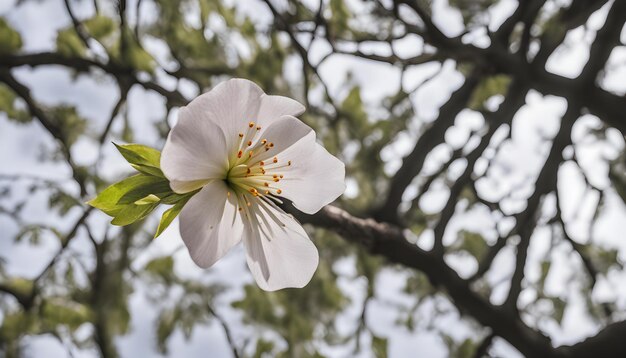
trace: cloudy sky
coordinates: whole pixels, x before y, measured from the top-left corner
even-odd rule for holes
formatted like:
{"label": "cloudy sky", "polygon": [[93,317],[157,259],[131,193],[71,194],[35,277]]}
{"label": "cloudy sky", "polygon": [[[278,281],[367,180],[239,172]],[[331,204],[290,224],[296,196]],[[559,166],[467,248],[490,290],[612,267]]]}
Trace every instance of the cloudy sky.
{"label": "cloudy sky", "polygon": [[[414,88],[437,71],[441,73],[411,96],[418,118],[412,127],[382,153],[391,174],[399,167],[402,157],[411,150],[422,124],[436,119],[439,107],[465,80],[452,63],[428,64],[414,67],[402,76],[398,68],[335,54],[319,68],[334,98],[343,98],[348,88],[345,81],[349,72],[360,86],[369,110],[374,113],[382,98],[396,92],[399,87]],[[479,191],[490,200],[502,200],[502,207],[512,213],[522,209],[550,146],[548,139],[555,135],[566,101],[530,91],[526,104],[515,117],[510,140],[506,139],[509,128],[503,128],[494,138],[492,145],[507,140],[498,152],[492,151],[495,165],[479,183]],[[76,80],[63,68],[20,69],[14,72],[15,76],[30,87],[36,99],[47,104],[68,103],[78,106],[80,113],[91,119],[89,131],[100,132],[119,94],[112,79],[81,76]],[[242,295],[241,284],[252,282],[240,247],[209,270],[199,270],[192,263],[182,245],[176,221],[134,264],[139,268],[152,257],[173,253],[176,259],[176,270],[185,275],[210,282],[231,281],[232,290],[220,298],[218,308],[231,325],[237,341],[254,333],[253,328],[242,326],[240,315],[227,304]],[[13,175],[37,176],[60,182],[70,191],[75,192],[67,166],[40,161],[41,156],[53,150],[55,143],[39,124],[16,125],[0,114],[0,180],[7,181]],[[413,299],[400,293],[406,274],[389,268],[380,275],[376,299],[369,307],[370,326],[379,335],[389,337],[390,357],[412,356],[416,352],[429,357],[444,357],[448,352],[433,328],[421,327],[415,333],[396,327],[397,314],[388,312],[392,303],[410,304]],[[25,53],[53,50],[57,30],[70,24],[62,0],[27,1],[17,6],[17,1],[8,0],[0,3],[0,14],[22,33]],[[576,274],[578,262],[561,244],[552,253],[555,270],[549,277],[549,292],[570,301],[562,327],[549,320],[537,324],[554,338],[555,344],[572,343],[598,330],[584,312],[581,297],[567,286],[568,279]],[[600,123],[590,115],[576,123],[573,135],[577,156],[591,182],[602,189],[608,186],[606,163],[623,149],[623,136],[612,130],[604,142],[592,139],[588,133]],[[58,248],[58,242],[45,236],[40,246],[11,242],[19,227],[5,217],[0,216],[0,257],[6,261],[9,274],[32,277],[38,274]],[[588,224],[598,197],[585,192],[581,174],[576,166],[565,164],[559,174],[559,190],[563,193],[564,213],[571,236],[580,242],[587,242]],[[122,356],[159,356],[155,348],[154,323],[156,311],[153,303],[147,300],[145,288],[140,285],[131,297],[132,329],[130,334],[116,341]],[[578,76],[589,55],[589,44],[606,18],[606,6],[591,17],[586,25],[570,32],[565,43],[548,61],[547,70],[568,77]],[[130,93],[128,109],[138,141],[157,147],[162,145],[153,124],[166,118],[163,101],[159,96],[135,87]],[[171,356],[200,357],[228,357],[229,351],[222,328],[215,321],[207,326],[196,328],[189,342],[178,331],[168,345]],[[619,227],[626,219],[620,197],[608,190],[606,208],[594,230],[594,242],[621,249],[620,259],[626,259],[626,243],[621,238]],[[499,219],[483,209],[475,208],[455,217],[450,223],[445,240],[453,243],[460,228],[483,233],[493,241]],[[446,140],[454,149],[463,146],[469,151],[477,143],[470,133],[481,129],[484,120],[476,113],[466,109],[457,117],[456,124],[446,135]],[[54,223],[68,228],[81,213],[75,210],[62,219],[48,212],[45,192],[29,197],[24,213],[25,223]],[[608,73],[602,84],[606,89],[622,94],[626,92],[626,49],[619,47],[611,56]],[[443,0],[436,0],[433,11],[435,23],[450,37],[463,32],[461,15]],[[600,280],[593,298],[617,298],[618,307],[626,309],[626,287],[620,284],[625,278],[622,273],[613,272]],[[366,281],[354,277],[353,261],[344,259],[334,269],[341,274],[340,283],[355,303],[362,302]],[[538,228],[531,247],[527,276],[534,280],[540,275],[537,263],[546,257],[551,233],[548,228]],[[460,340],[473,334],[474,327],[460,321],[457,313],[453,310],[435,320],[435,326]],[[45,351],[47,357],[67,357],[67,349],[53,337],[37,337],[26,340],[34,357]],[[111,180],[130,171],[109,145],[100,172]],[[446,201],[447,189],[440,181],[423,198],[421,204],[426,213],[437,213]],[[513,250],[509,250],[497,258],[487,279],[496,284],[513,271]],[[240,14],[251,17],[260,27],[269,24],[272,15],[260,1],[251,1],[240,8]],[[97,159],[98,151],[90,139],[82,139],[72,151],[78,164],[91,164]],[[515,8],[517,1],[503,0],[489,10],[491,31],[495,29]],[[345,333],[353,330],[360,311],[359,304],[353,304],[338,320],[338,328]],[[402,56],[415,55],[422,47],[421,39],[410,37],[395,44],[393,49]],[[429,155],[424,174],[434,171],[450,154],[450,148],[440,147]],[[16,194],[0,203],[7,207],[28,196],[28,180],[11,184]],[[499,339],[494,345],[493,354],[514,358],[519,354]],[[74,5],[77,15],[82,18],[93,15],[92,2],[82,1]],[[433,314],[434,306],[447,304],[433,301],[419,309],[418,317],[426,323]],[[321,40],[312,47],[311,60],[315,63],[330,50]],[[473,261],[460,259],[449,262],[462,273],[473,272]],[[476,31],[465,36],[466,41],[485,46],[484,32]],[[352,350],[327,346],[323,351],[338,357],[351,356]],[[167,56],[158,42],[145,45],[158,60]],[[491,300],[498,302],[505,297],[508,287],[500,282]],[[77,252],[90,252],[86,240],[75,240],[71,248]],[[288,66],[287,77],[296,78],[300,70],[296,59]],[[108,224],[104,215],[94,215],[90,219],[97,228]],[[433,235],[427,230],[420,239],[420,245],[427,247]],[[388,48],[370,45],[366,50],[386,54]],[[451,166],[451,177],[463,170],[463,162]],[[91,357],[95,352],[73,351],[76,357]],[[191,97],[196,94],[183,83],[179,89]],[[544,208],[549,214],[555,199],[548,197]],[[172,81],[162,76],[164,86],[177,86]],[[150,16],[151,2],[144,2],[146,16]],[[130,19],[134,22],[133,1],[129,1]],[[348,1],[357,12],[360,8],[359,1]],[[501,99],[493,98],[490,104],[496,109]],[[522,295],[521,302],[527,302],[534,297]],[[167,120],[174,124],[176,111]],[[353,187],[345,195],[355,195]]]}

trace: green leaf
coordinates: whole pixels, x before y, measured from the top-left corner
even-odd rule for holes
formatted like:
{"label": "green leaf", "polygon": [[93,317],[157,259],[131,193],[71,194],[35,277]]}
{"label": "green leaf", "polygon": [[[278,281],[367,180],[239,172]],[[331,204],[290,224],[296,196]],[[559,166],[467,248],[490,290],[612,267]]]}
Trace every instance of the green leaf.
{"label": "green leaf", "polygon": [[97,39],[101,42],[115,31],[116,26],[113,20],[109,17],[100,15],[97,15],[93,17],[82,22],[90,35]]}
{"label": "green leaf", "polygon": [[594,268],[600,273],[606,275],[613,266],[622,270],[623,266],[619,259],[619,250],[611,248],[601,247],[597,245],[583,245],[583,250],[585,254],[589,257]]}
{"label": "green leaf", "polygon": [[151,175],[165,177],[160,169],[160,152],[153,148],[138,144],[130,144],[120,145],[113,143],[125,159],[138,171]]}
{"label": "green leaf", "polygon": [[[26,123],[31,122],[32,118],[28,112],[15,106],[17,97],[13,90],[4,84],[0,84],[0,112],[6,113],[8,118],[15,121],[19,123]],[[0,39],[0,47],[1,45],[1,41]],[[0,54],[2,51],[0,49]],[[2,36],[0,33],[0,37]]]}
{"label": "green leaf", "polygon": [[139,200],[143,199],[150,195],[156,195],[159,199],[164,196],[171,194],[172,192],[168,181],[154,176],[148,176],[154,180],[152,181],[148,181],[138,185],[134,188],[130,190],[122,196],[116,204],[123,205],[135,203]]}
{"label": "green leaf", "polygon": [[22,46],[22,41],[20,33],[12,28],[5,19],[0,17],[0,54],[9,54],[17,52]]}
{"label": "green leaf", "polygon": [[75,331],[77,329],[83,324],[91,321],[92,315],[90,308],[84,305],[69,301],[58,299],[48,300],[42,304],[41,317],[46,320],[48,324],[56,325],[60,324],[68,327],[71,331]]}
{"label": "green leaf", "polygon": [[152,204],[159,203],[160,199],[159,197],[153,194],[151,194],[141,199],[134,202],[135,205],[147,205]]}
{"label": "green leaf", "polygon": [[553,317],[557,322],[560,325],[564,316],[565,310],[567,306],[567,302],[558,297],[550,297],[549,299],[552,303],[554,310]]}
{"label": "green leaf", "polygon": [[172,207],[163,213],[159,224],[156,232],[154,238],[158,237],[171,223],[178,215],[184,206],[193,194],[179,201]]}
{"label": "green leaf", "polygon": [[[117,216],[124,207],[124,205],[119,205],[118,203],[123,196],[132,190],[140,186],[154,183],[162,179],[150,176],[139,174],[125,179],[108,187],[95,198],[86,203],[102,211],[111,216]],[[142,197],[138,197],[136,201]]]}
{"label": "green leaf", "polygon": [[465,230],[459,231],[457,240],[451,248],[452,251],[464,251],[468,253],[474,257],[479,262],[488,250],[488,245],[482,235],[472,232]]}
{"label": "green leaf", "polygon": [[127,144],[119,145],[114,143],[115,146],[129,163],[134,164],[158,167],[160,166],[160,152],[153,148],[144,145],[136,144]]}
{"label": "green leaf", "polygon": [[59,131],[61,136],[66,143],[71,146],[80,136],[84,134],[87,128],[87,120],[80,115],[75,107],[66,105],[60,105],[58,106],[47,109],[50,121],[56,126]]}
{"label": "green leaf", "polygon": [[110,223],[117,226],[122,226],[129,225],[144,218],[148,215],[158,206],[158,202],[153,204],[139,205],[131,204],[124,207],[115,217]]}
{"label": "green leaf", "polygon": [[372,349],[376,357],[382,358],[387,356],[388,341],[387,338],[377,337],[379,336],[372,335]]}
{"label": "green leaf", "polygon": [[483,79],[474,91],[468,105],[469,109],[479,110],[483,109],[486,101],[493,96],[498,95],[506,95],[511,79],[508,75],[495,75]]}
{"label": "green leaf", "polygon": [[83,57],[86,51],[86,49],[83,43],[80,38],[77,34],[73,27],[61,30],[58,32],[56,41],[57,51],[62,55],[68,57]]}
{"label": "green leaf", "polygon": [[167,283],[170,283],[177,278],[174,272],[174,261],[172,256],[161,256],[163,257],[158,257],[148,262],[144,268],[144,271],[156,279],[160,279]]}
{"label": "green leaf", "polygon": [[161,169],[157,167],[147,166],[143,165],[131,164],[132,167],[136,170],[140,172],[148,175],[162,177],[164,178],[164,174],[162,173]]}
{"label": "green leaf", "polygon": [[548,260],[544,260],[540,262],[541,274],[538,283],[538,292],[543,293],[546,280],[550,271],[552,262]]}

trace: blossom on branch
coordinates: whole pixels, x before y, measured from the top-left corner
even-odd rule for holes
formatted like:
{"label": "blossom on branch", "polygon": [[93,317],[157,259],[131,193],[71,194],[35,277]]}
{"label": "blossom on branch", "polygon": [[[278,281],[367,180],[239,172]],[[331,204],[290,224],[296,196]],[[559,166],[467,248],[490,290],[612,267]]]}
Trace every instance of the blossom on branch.
{"label": "blossom on branch", "polygon": [[173,191],[182,194],[200,190],[188,200],[180,214],[180,234],[194,262],[201,267],[210,267],[232,247],[242,240],[246,249],[247,263],[257,283],[262,289],[270,291],[288,287],[302,287],[309,282],[318,264],[318,252],[299,223],[279,207],[283,198],[290,200],[296,208],[306,213],[313,214],[340,196],[345,190],[345,165],[316,142],[314,130],[295,117],[304,111],[304,107],[296,101],[286,97],[266,95],[256,84],[244,79],[232,79],[218,85],[211,91],[200,96],[179,111],[178,121],[170,133],[161,155],[160,166]]}

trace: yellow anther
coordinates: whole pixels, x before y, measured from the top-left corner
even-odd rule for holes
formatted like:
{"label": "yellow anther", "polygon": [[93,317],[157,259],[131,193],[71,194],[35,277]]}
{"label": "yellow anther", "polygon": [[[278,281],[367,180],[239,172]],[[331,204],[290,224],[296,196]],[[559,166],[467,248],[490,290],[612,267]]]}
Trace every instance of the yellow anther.
{"label": "yellow anther", "polygon": [[250,174],[251,173],[251,169],[249,167],[247,170],[247,174]]}
{"label": "yellow anther", "polygon": [[239,157],[237,158],[241,158],[243,154],[243,151],[239,150],[241,151],[239,151],[237,156]]}
{"label": "yellow anther", "polygon": [[240,207],[239,206],[238,211],[242,211],[243,209],[244,208]]}
{"label": "yellow anther", "polygon": [[244,134],[243,133],[239,133],[239,137],[242,138],[244,137]]}
{"label": "yellow anther", "polygon": [[260,142],[264,145],[268,142],[266,141],[268,140],[264,139]]}
{"label": "yellow anther", "polygon": [[277,189],[277,194],[281,194],[282,192],[282,190],[281,189]]}
{"label": "yellow anther", "polygon": [[252,144],[252,141],[248,141],[247,144],[249,146],[253,145]]}
{"label": "yellow anther", "polygon": [[273,180],[274,182],[278,182],[281,180],[277,178],[274,178]]}
{"label": "yellow anther", "polygon": [[258,131],[262,130],[261,129],[261,126],[257,126],[256,129]]}
{"label": "yellow anther", "polygon": [[270,142],[269,145],[270,147],[274,147],[274,143],[272,142]]}
{"label": "yellow anther", "polygon": [[267,187],[269,187],[269,184],[266,182],[264,182],[264,186]]}
{"label": "yellow anther", "polygon": [[292,162],[290,161],[288,161],[288,166],[291,166]]}
{"label": "yellow anther", "polygon": [[282,179],[283,177],[282,173],[279,177]]}
{"label": "yellow anther", "polygon": [[259,164],[261,166],[265,165],[264,161],[260,161]]}
{"label": "yellow anther", "polygon": [[229,190],[227,193],[227,197],[230,197],[231,194]]}
{"label": "yellow anther", "polygon": [[262,167],[261,170],[262,174],[265,174],[266,172]]}
{"label": "yellow anther", "polygon": [[249,127],[252,128],[256,125],[255,124],[254,122],[249,122]]}
{"label": "yellow anther", "polygon": [[253,151],[249,151],[249,158],[253,156]]}
{"label": "yellow anther", "polygon": [[278,161],[277,157],[274,157],[273,159],[273,163],[277,163]]}
{"label": "yellow anther", "polygon": [[270,192],[271,191],[267,190],[265,192],[266,195],[270,194]]}
{"label": "yellow anther", "polygon": [[274,179],[278,177],[277,175],[273,175],[273,177]]}

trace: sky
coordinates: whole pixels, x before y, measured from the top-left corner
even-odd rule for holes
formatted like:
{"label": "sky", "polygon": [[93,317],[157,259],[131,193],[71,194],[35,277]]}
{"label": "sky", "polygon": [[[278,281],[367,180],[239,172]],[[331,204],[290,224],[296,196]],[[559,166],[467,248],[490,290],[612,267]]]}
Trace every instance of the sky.
{"label": "sky", "polygon": [[[479,192],[488,200],[500,201],[505,211],[512,213],[522,209],[533,188],[532,184],[550,148],[548,139],[554,136],[566,107],[563,99],[531,91],[526,98],[527,104],[516,114],[508,140],[508,128],[500,129],[491,144],[506,141],[498,152],[489,148],[494,164],[478,185]],[[377,334],[389,337],[389,357],[408,357],[418,353],[430,357],[446,357],[447,350],[433,328],[426,325],[435,310],[443,308],[447,312],[435,320],[434,326],[460,340],[473,335],[476,327],[459,320],[458,314],[446,300],[433,300],[422,306],[417,314],[419,329],[413,333],[396,326],[397,314],[388,310],[392,304],[410,305],[415,299],[400,293],[407,273],[388,267],[378,278],[376,298],[368,308],[369,324]],[[91,119],[89,131],[100,132],[119,94],[113,81],[82,76],[76,80],[63,68],[30,69],[21,67],[13,74],[32,89],[34,97],[43,103],[70,103],[78,106],[80,113]],[[153,257],[174,254],[177,273],[208,282],[231,282],[232,289],[218,299],[217,307],[230,324],[236,340],[241,341],[255,332],[241,323],[241,315],[227,304],[243,296],[241,286],[252,281],[240,246],[209,270],[201,270],[194,266],[182,244],[176,222],[132,264],[139,268]],[[435,64],[416,66],[401,76],[399,68],[342,55],[333,55],[320,66],[320,73],[334,98],[343,98],[349,89],[345,82],[348,72],[362,88],[362,95],[370,113],[374,113],[382,98],[396,92],[399,87],[414,88],[441,68]],[[0,181],[11,175],[31,175],[61,182],[69,190],[75,192],[67,166],[39,161],[41,155],[53,150],[55,143],[39,124],[15,125],[0,114]],[[599,327],[584,313],[582,297],[566,283],[580,271],[580,264],[563,243],[550,253],[554,268],[548,278],[548,291],[570,301],[561,327],[550,320],[528,321],[550,334],[556,344],[570,344],[595,333]],[[391,175],[412,148],[423,124],[437,119],[438,109],[464,81],[452,62],[444,62],[440,74],[410,97],[417,112],[415,123],[381,154]],[[70,24],[62,0],[28,1],[18,5],[11,0],[0,3],[0,14],[22,33],[25,53],[52,50],[57,30]],[[592,184],[602,188],[608,187],[608,160],[615,158],[624,147],[623,137],[615,130],[610,130],[606,140],[599,142],[589,135],[590,130],[599,126],[598,118],[588,115],[575,125],[573,134],[577,156]],[[0,257],[5,260],[10,274],[32,277],[38,274],[58,248],[58,241],[45,236],[40,246],[10,241],[20,228],[0,215]],[[598,197],[584,191],[584,182],[578,168],[566,163],[559,172],[559,189],[564,201],[564,213],[569,234],[579,242],[587,242],[588,224]],[[158,357],[154,332],[155,304],[147,300],[147,288],[140,285],[131,297],[132,326],[130,334],[116,340],[121,356]],[[569,32],[565,43],[548,59],[547,70],[568,77],[578,76],[589,56],[588,46],[606,17],[606,5],[591,17],[586,25]],[[171,356],[200,357],[228,357],[230,353],[222,329],[216,321],[196,329],[187,341],[180,332],[175,333],[168,345]],[[129,95],[129,115],[141,142],[158,147],[162,145],[153,124],[166,118],[163,101],[158,95],[135,87]],[[623,201],[609,189],[604,213],[593,230],[594,242],[620,249],[620,260],[626,260],[626,243],[621,237],[619,227],[626,218]],[[454,217],[450,223],[444,239],[447,244],[454,242],[460,228],[482,233],[493,242],[496,238],[493,228],[505,231],[512,223],[493,216],[486,209],[474,208]],[[451,147],[471,150],[477,141],[469,135],[483,126],[481,115],[466,109],[456,119],[456,125],[446,133],[446,141]],[[40,193],[30,197],[25,208],[25,222],[58,224],[67,229],[80,214],[77,210],[60,219],[47,210],[47,195]],[[620,95],[626,93],[626,48],[622,46],[614,50],[601,86]],[[496,284],[491,301],[501,303],[509,290],[502,281],[513,272],[515,251],[508,247],[497,259],[487,279]],[[596,299],[617,298],[618,308],[626,309],[626,290],[623,272],[613,271],[600,280],[593,294]],[[462,17],[445,0],[434,0],[433,19],[449,37],[463,32]],[[339,283],[355,303],[362,302],[366,280],[354,276],[354,262],[346,258],[333,269],[340,274]],[[539,227],[534,234],[526,274],[531,280],[540,277],[539,262],[545,258],[550,247],[550,230]],[[52,337],[34,337],[26,341],[34,357],[44,351],[48,357],[67,357],[66,348]],[[420,202],[425,213],[437,213],[444,205],[448,192],[444,183],[438,180]],[[111,181],[129,171],[112,146],[105,147],[105,161],[100,169]],[[261,28],[272,20],[270,11],[258,0],[239,7],[240,15],[250,16]],[[516,0],[503,0],[489,10],[489,28],[494,31],[516,7]],[[99,155],[93,143],[83,138],[71,152],[79,164],[91,164]],[[362,307],[354,303],[337,319],[337,328],[345,333],[353,330]],[[417,180],[432,172],[450,156],[450,149],[442,146],[429,155],[424,170]],[[421,39],[410,37],[394,44],[394,51],[402,56],[414,56],[422,47]],[[448,262],[465,277],[476,267],[469,258],[451,257]],[[518,353],[502,340],[496,340],[491,353],[505,357],[518,357]],[[316,64],[329,50],[328,45],[320,41],[313,44],[310,59]],[[325,347],[322,351],[333,357],[352,357],[352,348]],[[78,17],[87,17],[93,13],[90,1],[73,4]],[[484,32],[476,31],[464,36],[465,41],[485,46]],[[145,45],[157,59],[165,61],[166,56],[160,44],[151,42]],[[286,78],[297,78],[300,64],[294,59],[287,67]],[[77,252],[89,253],[89,243],[76,240],[70,247]],[[426,230],[417,243],[426,248],[432,244],[432,231]],[[368,45],[361,49],[387,55],[390,50],[382,46]],[[108,219],[103,215],[92,215],[93,224],[105,228]],[[26,184],[16,184],[17,198],[29,196]],[[464,163],[454,163],[449,178],[464,170]],[[547,197],[544,208],[547,214],[554,208],[554,197]],[[95,352],[74,350],[74,357],[91,357]],[[530,289],[521,296],[521,302],[530,302],[534,297]],[[191,97],[195,91],[183,83],[179,89]],[[363,9],[358,1],[347,2],[356,12]],[[417,195],[414,187],[406,193],[405,200]],[[129,1],[130,18],[135,17],[133,1]],[[150,2],[144,2],[145,14],[150,17]],[[496,109],[501,99],[493,98],[489,103]],[[162,77],[164,87],[177,85]],[[477,163],[477,172],[486,167],[485,161]],[[356,195],[355,188],[349,188],[346,195]],[[167,120],[175,124],[175,111]],[[367,346],[369,337],[364,336],[363,344]],[[11,208],[13,201],[1,203]]]}

